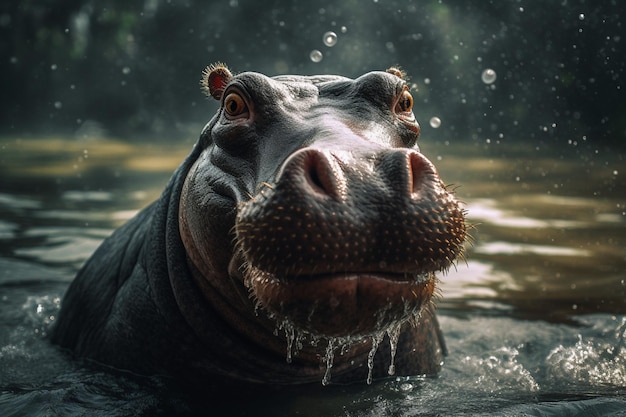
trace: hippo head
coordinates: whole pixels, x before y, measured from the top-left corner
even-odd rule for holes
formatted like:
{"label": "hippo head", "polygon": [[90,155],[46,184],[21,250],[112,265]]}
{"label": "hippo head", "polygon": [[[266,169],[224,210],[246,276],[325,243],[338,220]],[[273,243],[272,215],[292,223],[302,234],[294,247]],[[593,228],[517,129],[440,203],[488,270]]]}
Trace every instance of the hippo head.
{"label": "hippo head", "polygon": [[287,323],[303,333],[325,337],[356,337],[372,335],[417,316],[424,305],[430,302],[436,287],[435,272],[447,269],[462,250],[466,232],[463,209],[441,181],[433,164],[419,151],[416,143],[421,130],[412,111],[413,99],[400,71],[372,72],[353,80],[337,76],[267,76],[249,72],[233,76],[223,65],[208,67],[204,79],[205,90],[222,104],[216,116],[205,127],[198,145],[202,150],[186,177],[180,203],[180,231],[197,284],[228,321],[240,323],[242,310],[259,322]]}

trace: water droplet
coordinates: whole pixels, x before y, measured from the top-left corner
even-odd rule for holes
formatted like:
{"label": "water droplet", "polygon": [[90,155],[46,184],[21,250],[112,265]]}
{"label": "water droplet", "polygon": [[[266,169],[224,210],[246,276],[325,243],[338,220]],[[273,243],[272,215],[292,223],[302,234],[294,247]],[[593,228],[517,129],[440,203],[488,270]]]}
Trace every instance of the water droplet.
{"label": "water droplet", "polygon": [[323,42],[326,46],[331,47],[333,47],[337,42],[337,35],[335,32],[329,31],[323,34]]}
{"label": "water droplet", "polygon": [[342,26],[341,29],[341,33],[347,33],[348,30],[346,26]]}
{"label": "water droplet", "polygon": [[429,122],[431,127],[437,129],[435,128],[439,128],[441,125],[441,119],[438,117],[434,116],[433,118],[432,116]]}
{"label": "water droplet", "polygon": [[580,19],[581,21],[585,19],[585,15],[581,13],[578,17],[579,17],[579,21]]}
{"label": "water droplet", "polygon": [[322,61],[323,57],[323,55],[321,51],[317,50],[312,50],[309,55],[310,60],[315,63],[318,63]]}
{"label": "water droplet", "polygon": [[488,68],[490,69],[486,69],[482,72],[481,77],[482,81],[486,84],[491,84],[496,80],[497,76],[496,72],[492,69]]}

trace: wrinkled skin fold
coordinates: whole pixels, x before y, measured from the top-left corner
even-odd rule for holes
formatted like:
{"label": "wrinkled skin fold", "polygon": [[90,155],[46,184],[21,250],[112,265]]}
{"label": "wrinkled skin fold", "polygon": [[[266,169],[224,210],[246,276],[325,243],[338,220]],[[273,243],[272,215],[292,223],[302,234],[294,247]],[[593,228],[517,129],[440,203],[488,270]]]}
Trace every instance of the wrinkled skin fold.
{"label": "wrinkled skin fold", "polygon": [[420,129],[412,111],[413,100],[400,71],[371,72],[354,80],[337,76],[268,76],[250,72],[233,76],[223,65],[215,65],[206,69],[202,83],[208,95],[220,101],[220,110],[206,126],[193,150],[174,174],[160,198],[108,238],[83,267],[65,295],[51,340],[79,354],[113,366],[145,374],[163,373],[184,378],[223,378],[264,383],[306,383],[328,379],[331,365],[333,381],[351,381],[388,375],[390,364],[396,375],[435,374],[446,350],[432,304],[437,282],[435,273],[448,269],[462,250],[466,234],[463,209],[441,181],[434,166],[416,147]]}

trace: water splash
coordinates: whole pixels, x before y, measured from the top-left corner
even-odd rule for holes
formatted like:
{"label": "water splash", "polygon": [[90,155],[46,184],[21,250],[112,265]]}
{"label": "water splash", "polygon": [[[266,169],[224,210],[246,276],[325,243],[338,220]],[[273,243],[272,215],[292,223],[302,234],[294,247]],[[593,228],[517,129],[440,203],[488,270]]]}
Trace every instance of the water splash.
{"label": "water splash", "polygon": [[45,337],[49,329],[52,325],[55,319],[55,316],[60,308],[60,298],[52,296],[47,295],[43,296],[28,296],[22,307],[25,312],[26,312],[29,325],[32,326],[34,333]]}
{"label": "water splash", "polygon": [[560,345],[551,351],[546,360],[548,370],[547,375],[552,379],[556,380],[575,381],[581,383],[590,383],[596,386],[612,385],[621,387],[626,385],[626,354],[624,348],[626,333],[626,318],[622,318],[622,322],[617,328],[614,342],[599,341],[592,338],[585,339],[580,333],[574,346],[567,347]]}
{"label": "water splash", "polygon": [[535,393],[539,391],[540,387],[530,371],[521,363],[518,360],[520,353],[518,349],[508,346],[504,346],[492,351],[478,357],[468,355],[462,359],[466,372],[470,372],[476,376],[474,383],[476,387],[480,387],[481,391],[491,393],[503,393],[509,391],[514,391],[520,394],[525,393]]}

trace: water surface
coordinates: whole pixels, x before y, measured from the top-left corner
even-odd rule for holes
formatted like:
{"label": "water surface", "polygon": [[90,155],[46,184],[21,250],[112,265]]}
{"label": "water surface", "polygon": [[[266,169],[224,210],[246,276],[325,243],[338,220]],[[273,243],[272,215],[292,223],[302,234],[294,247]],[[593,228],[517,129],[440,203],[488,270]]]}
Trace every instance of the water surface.
{"label": "water surface", "polygon": [[105,237],[157,196],[172,172],[194,143],[130,145],[112,140],[86,140],[53,139],[0,140],[0,415],[309,415],[313,416],[530,415],[626,415],[626,353],[623,348],[626,329],[626,172],[623,154],[590,147],[562,146],[526,147],[522,145],[423,143],[423,152],[437,165],[444,180],[457,186],[457,195],[465,202],[473,231],[464,260],[440,279],[439,315],[450,353],[439,377],[392,378],[369,385],[253,388],[243,387],[198,393],[161,378],[144,378],[74,360],[48,343],[46,336],[58,310],[63,293],[79,267]]}

